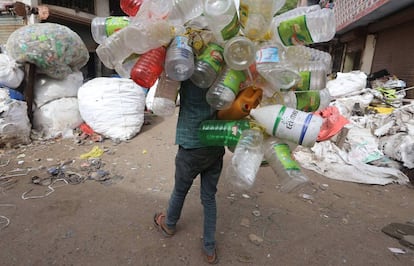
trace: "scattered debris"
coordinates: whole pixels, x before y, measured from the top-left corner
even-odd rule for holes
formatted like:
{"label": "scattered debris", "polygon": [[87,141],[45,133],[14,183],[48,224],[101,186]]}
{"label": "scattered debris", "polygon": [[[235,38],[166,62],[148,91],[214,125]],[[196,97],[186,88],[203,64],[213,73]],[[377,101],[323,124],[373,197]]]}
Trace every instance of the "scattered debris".
{"label": "scattered debris", "polygon": [[250,220],[246,218],[242,218],[241,223],[240,221],[240,225],[248,228],[250,227]]}
{"label": "scattered debris", "polygon": [[253,244],[257,245],[261,245],[264,240],[260,237],[254,234],[249,234],[249,239]]}

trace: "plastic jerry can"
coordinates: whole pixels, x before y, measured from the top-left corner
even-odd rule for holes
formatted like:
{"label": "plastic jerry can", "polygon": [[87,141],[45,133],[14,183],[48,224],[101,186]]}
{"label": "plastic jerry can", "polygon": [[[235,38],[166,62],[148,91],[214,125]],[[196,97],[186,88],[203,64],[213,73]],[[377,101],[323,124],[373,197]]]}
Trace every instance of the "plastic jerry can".
{"label": "plastic jerry can", "polygon": [[233,102],[230,108],[223,110],[219,110],[217,114],[217,118],[221,120],[238,120],[243,118],[249,115],[251,109],[256,108],[262,99],[263,91],[262,89],[254,87],[255,86],[250,86],[239,92],[236,98]]}

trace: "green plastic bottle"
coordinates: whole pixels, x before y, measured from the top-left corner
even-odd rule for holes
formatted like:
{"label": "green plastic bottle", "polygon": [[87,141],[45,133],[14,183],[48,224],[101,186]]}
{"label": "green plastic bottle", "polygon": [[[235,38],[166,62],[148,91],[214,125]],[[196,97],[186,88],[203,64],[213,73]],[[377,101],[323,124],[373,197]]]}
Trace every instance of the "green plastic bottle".
{"label": "green plastic bottle", "polygon": [[241,136],[243,130],[253,128],[253,125],[251,121],[242,119],[243,120],[209,120],[203,121],[200,125],[198,133],[199,133],[200,140],[203,144],[211,146],[227,146],[231,147],[236,146]]}

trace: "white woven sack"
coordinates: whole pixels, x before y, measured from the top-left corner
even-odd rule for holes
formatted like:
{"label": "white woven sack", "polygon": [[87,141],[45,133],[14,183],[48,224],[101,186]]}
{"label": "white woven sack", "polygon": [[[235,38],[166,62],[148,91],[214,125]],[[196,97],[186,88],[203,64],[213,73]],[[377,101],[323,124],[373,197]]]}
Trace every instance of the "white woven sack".
{"label": "white woven sack", "polygon": [[112,139],[127,140],[132,138],[139,133],[144,122],[145,96],[144,89],[131,80],[123,78],[114,78],[100,77],[91,80],[82,85],[78,91],[78,100],[80,113],[84,121],[96,132]]}
{"label": "white woven sack", "polygon": [[11,99],[8,93],[8,89],[4,88],[0,88],[0,148],[7,147],[11,148],[21,144],[27,144],[31,142],[30,135],[31,129],[31,125],[29,119],[27,115],[27,106],[26,102],[17,100]]}
{"label": "white woven sack", "polygon": [[77,93],[79,88],[83,85],[83,74],[79,71],[75,71],[63,79],[55,79],[44,74],[37,75],[36,80],[34,86],[34,103],[37,108],[39,108],[45,104],[54,100],[65,97],[77,97]]}
{"label": "white woven sack", "polygon": [[73,129],[77,128],[83,121],[79,113],[78,102],[76,97],[66,97],[54,100],[43,105],[42,107],[34,109],[33,116],[33,129],[39,132],[40,136],[46,139],[56,138],[57,137],[68,138],[73,137]]}

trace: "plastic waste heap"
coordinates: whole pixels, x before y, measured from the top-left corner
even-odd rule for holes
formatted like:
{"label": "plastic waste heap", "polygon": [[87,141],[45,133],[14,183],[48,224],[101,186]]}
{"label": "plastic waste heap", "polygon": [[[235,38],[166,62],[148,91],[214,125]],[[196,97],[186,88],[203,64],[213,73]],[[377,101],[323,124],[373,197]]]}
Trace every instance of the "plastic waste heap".
{"label": "plastic waste heap", "polygon": [[324,119],[313,113],[328,107],[332,99],[326,86],[327,76],[331,72],[332,59],[329,53],[307,46],[314,43],[330,41],[334,36],[336,29],[334,13],[331,9],[317,5],[298,7],[281,14],[277,13],[285,4],[285,0],[240,0],[238,8],[234,0],[120,0],[120,7],[128,16],[97,17],[92,21],[91,30],[94,40],[99,44],[96,50],[98,57],[107,68],[115,70],[121,77],[133,80],[137,85],[150,91],[154,96],[150,109],[155,115],[170,116],[174,114],[181,82],[190,79],[197,86],[205,90],[206,100],[217,113],[217,120],[208,120],[201,123],[198,132],[201,142],[213,146],[226,146],[234,150],[231,164],[227,170],[229,181],[244,189],[252,187],[263,158],[267,160],[278,178],[281,192],[290,192],[308,182],[308,178],[301,172],[298,162],[293,159],[291,145],[314,146]]}

